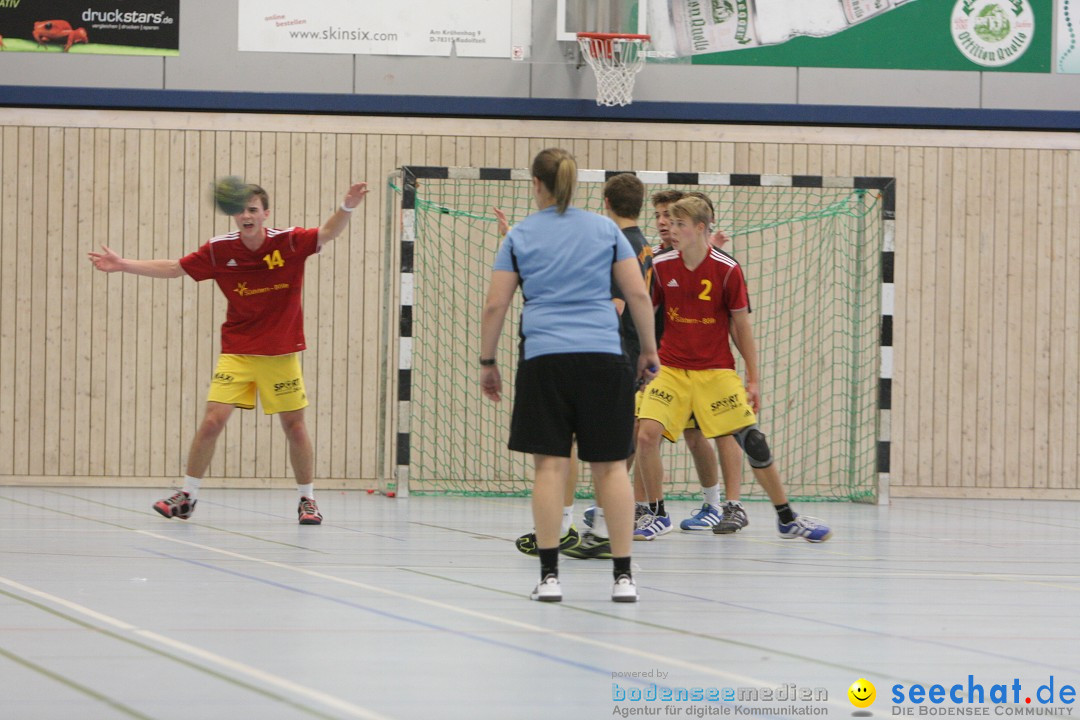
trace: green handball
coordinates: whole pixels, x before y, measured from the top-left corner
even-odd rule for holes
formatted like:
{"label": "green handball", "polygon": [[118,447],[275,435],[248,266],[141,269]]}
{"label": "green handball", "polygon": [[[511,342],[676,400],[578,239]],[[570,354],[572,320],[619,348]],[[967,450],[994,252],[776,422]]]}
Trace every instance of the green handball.
{"label": "green handball", "polygon": [[241,213],[244,209],[246,202],[251,195],[251,187],[237,176],[230,176],[217,179],[213,188],[213,200],[219,211],[226,215],[232,216]]}

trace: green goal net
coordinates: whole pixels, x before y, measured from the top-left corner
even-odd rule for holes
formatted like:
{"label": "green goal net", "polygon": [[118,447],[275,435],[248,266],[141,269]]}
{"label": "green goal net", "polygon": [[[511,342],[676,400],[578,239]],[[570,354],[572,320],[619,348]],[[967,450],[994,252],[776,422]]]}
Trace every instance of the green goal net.
{"label": "green goal net", "polygon": [[[648,194],[667,189],[705,192],[717,207],[718,223],[733,238],[725,248],[741,262],[750,292],[753,330],[759,351],[762,403],[759,424],[768,437],[789,497],[802,500],[870,500],[877,492],[878,371],[880,358],[881,256],[884,237],[880,190],[857,188],[852,178],[771,179],[751,176],[741,185],[737,176],[641,172]],[[502,403],[486,401],[479,390],[477,362],[481,311],[495,254],[501,241],[492,207],[501,207],[513,224],[533,211],[529,172],[442,168],[408,168],[390,177],[391,186],[406,202],[393,209],[402,215],[392,225],[411,239],[411,313],[410,370],[406,378],[404,437],[399,436],[399,457],[406,457],[408,490],[413,493],[525,495],[531,488],[532,457],[507,450],[521,302],[518,292],[498,347],[505,391]],[[664,443],[665,491],[667,498],[700,498],[698,479],[685,443]],[[575,205],[601,212],[604,171],[581,171]],[[749,499],[765,497],[744,462],[743,497]],[[640,224],[646,236],[657,243],[651,205],[646,202]],[[586,464],[582,464],[578,493],[585,497],[593,492]]]}

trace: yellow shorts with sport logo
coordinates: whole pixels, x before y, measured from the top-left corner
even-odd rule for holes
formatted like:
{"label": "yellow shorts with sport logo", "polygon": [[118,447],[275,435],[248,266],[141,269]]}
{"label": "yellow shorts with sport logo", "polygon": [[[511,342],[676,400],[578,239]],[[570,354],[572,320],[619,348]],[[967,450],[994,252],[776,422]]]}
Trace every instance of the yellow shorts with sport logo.
{"label": "yellow shorts with sport logo", "polygon": [[267,356],[223,354],[219,357],[207,397],[207,401],[233,405],[245,409],[255,408],[256,392],[266,415],[302,409],[308,405],[298,352],[285,355]]}
{"label": "yellow shorts with sport logo", "polygon": [[638,411],[638,419],[653,419],[664,426],[664,438],[676,442],[692,416],[704,435],[711,438],[731,434],[758,421],[747,401],[745,387],[736,371],[728,369],[687,370],[663,366],[656,377],[644,389]]}

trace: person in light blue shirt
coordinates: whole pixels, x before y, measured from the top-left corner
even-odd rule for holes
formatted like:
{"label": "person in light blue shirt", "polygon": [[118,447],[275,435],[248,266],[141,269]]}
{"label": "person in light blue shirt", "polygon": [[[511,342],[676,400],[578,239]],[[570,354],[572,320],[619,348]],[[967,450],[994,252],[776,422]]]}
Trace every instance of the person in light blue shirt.
{"label": "person in light blue shirt", "polygon": [[525,301],[521,326],[524,342],[524,360],[547,354],[574,352],[621,353],[618,314],[611,301],[610,268],[614,261],[635,257],[630,244],[612,221],[604,216],[571,207],[560,213],[556,205],[551,205],[529,216],[510,231],[499,249],[494,265],[495,271],[509,271],[519,274]]}
{"label": "person in light blue shirt", "polygon": [[[630,571],[630,550],[633,525],[633,498],[625,462],[631,451],[634,383],[649,382],[659,369],[651,304],[636,256],[618,227],[609,219],[571,206],[577,175],[577,164],[567,151],[553,148],[539,152],[532,164],[533,197],[538,211],[516,225],[507,235],[496,257],[481,323],[480,384],[485,397],[499,402],[503,383],[496,359],[498,342],[509,306],[519,283],[524,297],[522,324],[523,354],[516,376],[509,449],[534,454],[533,512],[542,577],[530,597],[542,601],[562,601],[558,559],[564,483],[570,472],[570,447],[576,438],[579,457],[590,464],[598,498],[607,518],[614,568],[613,602],[636,602],[638,593]],[[619,285],[642,342],[637,369],[631,367],[622,352],[618,315],[611,301],[611,278]]]}

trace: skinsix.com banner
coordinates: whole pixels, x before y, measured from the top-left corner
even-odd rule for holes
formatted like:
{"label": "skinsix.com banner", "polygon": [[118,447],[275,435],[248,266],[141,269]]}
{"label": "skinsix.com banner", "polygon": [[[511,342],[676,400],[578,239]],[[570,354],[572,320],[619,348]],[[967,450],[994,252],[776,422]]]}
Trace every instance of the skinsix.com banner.
{"label": "skinsix.com banner", "polygon": [[408,2],[357,2],[353,0],[239,0],[239,51],[442,56],[453,54],[463,57],[511,57],[511,3],[506,0],[470,0],[466,2],[448,2],[444,0],[412,0]]}
{"label": "skinsix.com banner", "polygon": [[649,27],[655,49],[669,56],[691,58],[694,64],[719,64],[775,66],[1050,72],[1053,29],[1053,0],[668,0],[650,4]]}
{"label": "skinsix.com banner", "polygon": [[179,0],[21,0],[0,0],[0,52],[61,52],[97,54],[174,56],[179,54]]}

